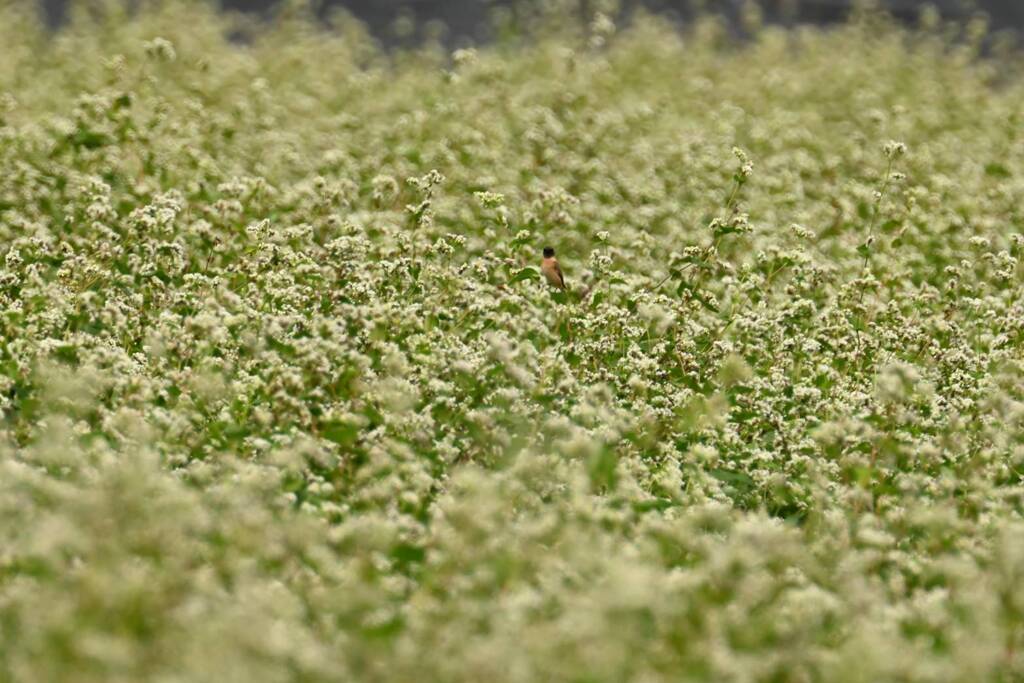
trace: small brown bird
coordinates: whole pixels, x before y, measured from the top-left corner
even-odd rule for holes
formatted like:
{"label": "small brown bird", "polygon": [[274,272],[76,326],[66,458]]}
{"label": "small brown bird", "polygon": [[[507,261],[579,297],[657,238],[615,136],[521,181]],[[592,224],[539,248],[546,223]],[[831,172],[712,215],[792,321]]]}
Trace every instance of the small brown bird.
{"label": "small brown bird", "polygon": [[543,260],[541,266],[541,271],[547,281],[551,286],[562,290],[566,289],[563,275],[561,270],[553,248],[546,246],[543,250]]}

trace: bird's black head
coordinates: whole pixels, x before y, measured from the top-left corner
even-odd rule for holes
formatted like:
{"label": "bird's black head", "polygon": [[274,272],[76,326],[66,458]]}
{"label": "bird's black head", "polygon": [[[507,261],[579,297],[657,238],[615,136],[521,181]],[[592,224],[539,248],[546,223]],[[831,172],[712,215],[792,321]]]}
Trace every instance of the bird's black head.
{"label": "bird's black head", "polygon": [[555,252],[553,248],[551,247],[544,247],[543,251],[543,255],[545,258],[549,258],[555,256]]}

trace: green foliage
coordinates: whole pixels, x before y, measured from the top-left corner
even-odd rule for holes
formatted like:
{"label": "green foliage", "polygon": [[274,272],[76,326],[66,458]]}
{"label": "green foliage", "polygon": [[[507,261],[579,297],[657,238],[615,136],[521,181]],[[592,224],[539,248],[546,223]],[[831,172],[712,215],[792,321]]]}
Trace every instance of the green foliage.
{"label": "green foliage", "polygon": [[[712,17],[681,31],[647,15],[618,31],[604,2],[581,25],[575,1],[497,13],[497,44],[448,54],[435,45],[386,54],[344,16],[318,26],[295,4],[266,26],[229,18],[196,3],[74,3],[72,23],[51,37],[21,3],[0,3],[0,681],[589,681],[1012,681],[1024,679],[1024,276],[1024,86],[1016,56],[996,64],[979,57],[977,25],[957,43],[935,21],[912,33],[868,12],[834,31],[761,29],[752,3],[744,14],[750,41],[733,45]],[[569,291],[553,292],[540,277],[541,249],[556,246]]]}

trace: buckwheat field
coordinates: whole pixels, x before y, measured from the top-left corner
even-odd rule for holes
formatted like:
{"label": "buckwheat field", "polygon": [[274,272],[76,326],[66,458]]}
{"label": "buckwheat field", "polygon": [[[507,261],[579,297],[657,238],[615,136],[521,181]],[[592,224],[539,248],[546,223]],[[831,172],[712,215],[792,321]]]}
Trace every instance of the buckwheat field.
{"label": "buckwheat field", "polygon": [[[225,16],[197,3],[146,5],[137,11],[75,2],[69,23],[55,33],[43,27],[29,2],[0,2],[0,681],[22,682],[257,682],[967,682],[1024,680],[1024,285],[1024,82],[1019,60],[977,22],[952,27],[928,12],[913,29],[866,10],[832,30],[763,28],[751,4],[738,36],[712,16],[684,28],[641,14],[625,24],[563,4],[498,14],[493,43],[451,52],[437,43],[386,51],[348,18],[319,24],[294,5],[269,22]],[[543,247],[555,247],[568,289],[551,289],[539,274]]]}

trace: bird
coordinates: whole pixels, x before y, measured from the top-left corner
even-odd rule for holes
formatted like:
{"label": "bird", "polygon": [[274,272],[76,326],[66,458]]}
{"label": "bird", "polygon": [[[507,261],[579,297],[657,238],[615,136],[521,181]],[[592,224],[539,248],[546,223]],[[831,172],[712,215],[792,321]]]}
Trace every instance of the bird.
{"label": "bird", "polygon": [[541,266],[541,271],[550,286],[562,290],[566,289],[564,278],[554,251],[553,247],[544,247],[543,252],[543,258]]}

